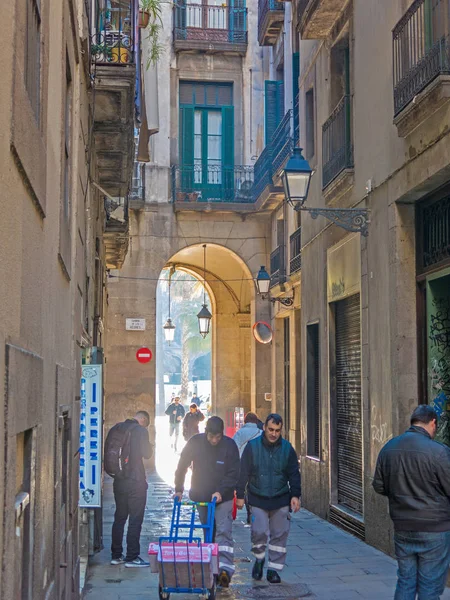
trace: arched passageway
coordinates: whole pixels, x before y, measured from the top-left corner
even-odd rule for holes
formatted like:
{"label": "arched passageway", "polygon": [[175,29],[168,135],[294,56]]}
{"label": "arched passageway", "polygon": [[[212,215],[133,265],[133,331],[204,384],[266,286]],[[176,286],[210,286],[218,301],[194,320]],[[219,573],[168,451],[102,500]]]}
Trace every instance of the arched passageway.
{"label": "arched passageway", "polygon": [[[271,405],[265,401],[265,393],[271,392],[270,369],[270,347],[257,344],[252,336],[251,327],[256,320],[270,320],[270,305],[255,294],[253,277],[260,265],[267,263],[266,247],[267,231],[266,222],[258,217],[245,222],[237,215],[222,216],[206,213],[196,220],[185,220],[171,211],[170,206],[166,214],[160,208],[157,214],[134,210],[131,214],[132,247],[120,272],[116,272],[108,284],[109,320],[110,326],[106,350],[106,429],[142,407],[151,414],[150,434],[154,439],[157,347],[157,326],[156,313],[157,283],[163,269],[174,269],[189,273],[202,280],[204,275],[204,244],[206,244],[206,284],[211,300],[212,316],[211,333],[212,353],[211,394],[211,411],[223,418],[237,406],[258,411],[262,417],[270,411]],[[153,351],[153,360],[146,365],[139,364],[135,359],[136,349],[145,345]],[[145,318],[145,331],[126,331],[126,318]]]}

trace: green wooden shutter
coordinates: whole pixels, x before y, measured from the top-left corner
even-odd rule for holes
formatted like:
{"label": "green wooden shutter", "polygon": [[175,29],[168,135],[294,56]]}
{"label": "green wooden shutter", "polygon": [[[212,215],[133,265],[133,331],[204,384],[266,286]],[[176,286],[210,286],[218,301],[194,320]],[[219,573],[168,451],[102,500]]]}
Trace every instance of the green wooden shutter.
{"label": "green wooden shutter", "polygon": [[194,161],[194,107],[180,107],[180,114],[180,155],[181,179],[182,190],[187,192],[192,190],[194,178],[193,177],[194,173],[193,169]]}
{"label": "green wooden shutter", "polygon": [[284,81],[273,81],[265,80],[265,141],[267,146],[269,144],[275,131],[283,116],[284,112]]}
{"label": "green wooden shutter", "polygon": [[294,101],[299,91],[299,52],[297,52],[293,54],[293,95]]}
{"label": "green wooden shutter", "polygon": [[234,199],[234,144],[234,106],[222,107],[222,129],[223,133],[222,137],[223,151],[222,155],[223,175],[223,199],[231,201]]}

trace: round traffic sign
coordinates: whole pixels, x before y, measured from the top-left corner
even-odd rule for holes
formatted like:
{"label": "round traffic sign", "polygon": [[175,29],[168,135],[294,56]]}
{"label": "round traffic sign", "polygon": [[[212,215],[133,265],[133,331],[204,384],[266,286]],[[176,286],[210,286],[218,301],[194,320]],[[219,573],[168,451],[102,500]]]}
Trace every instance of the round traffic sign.
{"label": "round traffic sign", "polygon": [[144,364],[149,362],[152,358],[152,352],[149,348],[145,347],[141,347],[136,353],[136,357],[139,362]]}

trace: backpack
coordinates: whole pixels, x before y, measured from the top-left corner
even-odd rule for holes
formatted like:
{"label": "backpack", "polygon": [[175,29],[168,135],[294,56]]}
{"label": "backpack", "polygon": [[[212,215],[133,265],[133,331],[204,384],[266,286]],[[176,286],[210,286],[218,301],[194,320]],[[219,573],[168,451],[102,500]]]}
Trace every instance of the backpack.
{"label": "backpack", "polygon": [[107,436],[104,449],[104,469],[107,474],[114,478],[121,479],[126,478],[128,473],[131,444],[131,435],[133,430],[138,424],[134,422],[119,423],[112,427]]}

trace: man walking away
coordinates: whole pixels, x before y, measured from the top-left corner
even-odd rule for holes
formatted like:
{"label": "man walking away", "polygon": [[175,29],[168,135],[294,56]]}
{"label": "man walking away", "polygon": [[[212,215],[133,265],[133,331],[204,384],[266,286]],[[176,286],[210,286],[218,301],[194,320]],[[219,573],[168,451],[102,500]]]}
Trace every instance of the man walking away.
{"label": "man walking away", "polygon": [[193,403],[190,406],[190,410],[185,416],[183,422],[183,437],[187,442],[190,438],[199,433],[199,423],[203,421],[205,417],[202,412],[198,409],[197,404]]}
{"label": "man walking away", "polygon": [[172,439],[172,435],[174,435],[174,443],[170,445],[176,452],[177,448],[179,435],[180,425],[185,415],[185,410],[180,401],[180,397],[176,396],[174,400],[165,411],[165,414],[169,416],[169,435]]}
{"label": "man walking away", "polygon": [[[192,464],[192,482],[189,494],[191,499],[196,502],[211,502],[215,497],[216,501],[214,541],[218,544],[219,558],[219,570],[218,583],[223,587],[228,587],[235,569],[234,564],[234,544],[232,534],[232,512],[234,493],[239,475],[239,455],[237,447],[232,439],[223,435],[224,423],[221,418],[214,416],[207,420],[205,433],[193,436],[187,443],[182,452],[175,475],[175,494],[181,500],[183,494],[185,477],[188,467]],[[199,507],[199,513],[200,521],[205,525],[207,517],[207,507]]]}
{"label": "man walking away", "polygon": [[234,440],[238,447],[239,453],[241,457],[246,446],[248,442],[255,438],[260,436],[262,432],[258,427],[258,422],[259,420],[256,414],[252,412],[248,412],[244,419],[244,426],[237,430],[233,437]]}
{"label": "man walking away", "polygon": [[[252,412],[248,412],[244,419],[244,426],[237,430],[233,438],[238,447],[240,457],[242,457],[243,452],[248,442],[260,436],[262,432],[258,425],[259,419],[257,415]],[[247,492],[245,492],[245,504],[247,512],[247,525],[251,524],[251,510],[249,505]]]}
{"label": "man walking away", "polygon": [[267,576],[268,583],[280,583],[281,579],[278,572],[283,569],[286,558],[286,548],[290,525],[290,511],[297,512],[300,508],[301,484],[297,455],[290,443],[281,437],[283,421],[279,414],[270,414],[265,421],[263,434],[255,439],[248,442],[241,459],[241,471],[237,491],[237,508],[244,507],[244,497],[246,486],[248,490],[248,501],[251,507],[252,517],[251,531],[252,551],[256,559],[252,572],[253,579],[258,580],[262,579],[267,543],[269,537],[269,558]]}
{"label": "man walking away", "polygon": [[[111,565],[119,565],[125,563],[125,567],[148,567],[149,563],[140,558],[140,536],[146,503],[148,486],[143,463],[143,458],[148,459],[152,456],[153,451],[150,443],[147,429],[150,421],[148,411],[138,411],[134,417],[116,425],[109,431],[105,444],[105,466],[110,461],[114,462],[114,455],[121,462],[115,474],[113,488],[116,508],[112,530],[112,539],[111,550],[112,556]],[[123,556],[123,536],[125,524],[128,518],[127,547],[127,555]]]}
{"label": "man walking away", "polygon": [[396,558],[398,562],[398,579],[394,600],[414,600],[417,593],[419,600],[437,600],[444,591],[450,559],[450,448],[433,441],[437,427],[437,414],[429,405],[419,405],[411,415],[411,427],[403,434],[389,441],[382,449],[378,457],[373,487],[376,492],[388,497],[390,516],[394,524],[394,537]]}
{"label": "man walking away", "polygon": [[194,392],[191,399],[191,404],[194,403],[195,403],[197,407],[199,407],[201,403],[201,401],[199,397],[198,398],[197,393]]}

